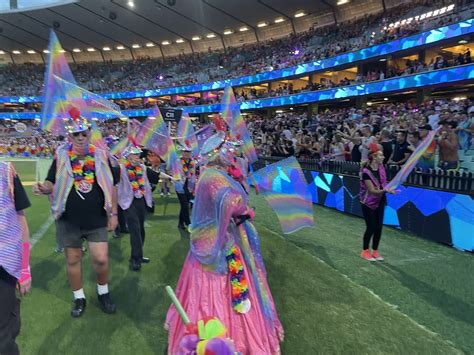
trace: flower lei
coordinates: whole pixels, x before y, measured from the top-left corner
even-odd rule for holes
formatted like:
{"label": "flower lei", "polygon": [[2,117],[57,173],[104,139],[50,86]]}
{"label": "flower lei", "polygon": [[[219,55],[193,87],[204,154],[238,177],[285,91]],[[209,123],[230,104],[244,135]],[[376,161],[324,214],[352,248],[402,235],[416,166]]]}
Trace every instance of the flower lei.
{"label": "flower lei", "polygon": [[145,181],[143,175],[143,170],[141,166],[139,165],[135,166],[134,168],[129,161],[126,161],[125,164],[130,182],[134,193],[138,192],[139,190],[143,196],[145,192]]}
{"label": "flower lei", "polygon": [[237,312],[242,313],[243,306],[243,302],[248,299],[248,283],[244,274],[244,270],[241,256],[240,251],[235,244],[231,248],[226,255],[226,257],[229,273],[230,271],[231,292],[233,309]]}
{"label": "flower lei", "polygon": [[[195,166],[194,161],[192,158],[187,164],[185,159],[181,157],[181,164],[183,168],[184,175],[187,177],[191,177],[193,176],[195,172],[194,171]],[[189,165],[189,169],[188,167]]]}
{"label": "flower lei", "polygon": [[68,150],[68,155],[70,159],[73,174],[74,178],[74,185],[76,189],[79,189],[79,186],[82,180],[84,180],[91,185],[95,184],[94,183],[95,171],[95,163],[94,158],[95,148],[93,145],[89,145],[89,151],[85,156],[83,165],[82,166],[76,154],[73,152],[72,145],[69,145]]}

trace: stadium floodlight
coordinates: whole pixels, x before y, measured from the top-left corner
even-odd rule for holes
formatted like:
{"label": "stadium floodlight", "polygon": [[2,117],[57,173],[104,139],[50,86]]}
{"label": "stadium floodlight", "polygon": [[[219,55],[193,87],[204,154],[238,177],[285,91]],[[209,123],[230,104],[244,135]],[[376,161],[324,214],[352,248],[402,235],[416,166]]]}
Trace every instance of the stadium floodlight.
{"label": "stadium floodlight", "polygon": [[132,44],[132,48],[136,49],[142,47],[138,44]]}
{"label": "stadium floodlight", "polygon": [[110,47],[106,46],[102,48],[104,52],[105,51],[109,51],[112,49]]}
{"label": "stadium floodlight", "polygon": [[349,3],[350,0],[338,0],[337,3],[338,6],[343,5]]}
{"label": "stadium floodlight", "polygon": [[280,23],[285,21],[285,19],[281,17],[277,18],[273,21],[276,23]]}
{"label": "stadium floodlight", "polygon": [[6,53],[2,50],[0,50],[0,55],[4,55]]}
{"label": "stadium floodlight", "polygon": [[223,34],[225,35],[229,35],[233,33],[234,31],[231,29],[228,29],[224,30]]}
{"label": "stadium floodlight", "polygon": [[181,39],[177,39],[176,42],[177,43],[179,44],[184,43],[184,40],[180,38]]}
{"label": "stadium floodlight", "polygon": [[257,24],[257,27],[262,28],[262,27],[266,27],[268,24],[265,22],[261,22]]}
{"label": "stadium floodlight", "polygon": [[75,48],[74,47],[73,52],[77,53],[81,52],[81,49],[77,48]]}
{"label": "stadium floodlight", "polygon": [[95,49],[91,47],[92,48],[87,48],[87,51],[90,52],[94,52],[95,50]]}
{"label": "stadium floodlight", "polygon": [[294,17],[297,18],[302,17],[306,15],[306,13],[302,11],[298,11],[300,12],[295,13]]}
{"label": "stadium floodlight", "polygon": [[17,50],[13,50],[12,53],[17,55],[22,53],[20,52],[22,51]]}
{"label": "stadium floodlight", "polygon": [[199,36],[193,36],[192,39],[193,41],[197,41],[201,39],[201,37]]}
{"label": "stadium floodlight", "polygon": [[33,50],[27,50],[27,53],[30,54],[34,54],[37,53]]}
{"label": "stadium floodlight", "polygon": [[130,1],[132,0],[128,1],[127,5],[132,8],[135,6],[134,1]]}
{"label": "stadium floodlight", "polygon": [[47,49],[46,49],[42,51],[44,52],[42,53],[48,54],[51,52]]}
{"label": "stadium floodlight", "polygon": [[168,45],[171,43],[167,40],[164,41],[160,44],[164,45]]}
{"label": "stadium floodlight", "polygon": [[205,36],[210,39],[210,38],[214,38],[217,36],[213,33],[210,33]]}
{"label": "stadium floodlight", "polygon": [[115,48],[118,50],[122,50],[126,48],[122,45],[119,45]]}
{"label": "stadium floodlight", "polygon": [[146,43],[146,47],[153,47],[156,45],[154,43],[150,42],[148,43]]}
{"label": "stadium floodlight", "polygon": [[248,27],[247,26],[243,26],[239,28],[239,31],[242,32],[248,31]]}

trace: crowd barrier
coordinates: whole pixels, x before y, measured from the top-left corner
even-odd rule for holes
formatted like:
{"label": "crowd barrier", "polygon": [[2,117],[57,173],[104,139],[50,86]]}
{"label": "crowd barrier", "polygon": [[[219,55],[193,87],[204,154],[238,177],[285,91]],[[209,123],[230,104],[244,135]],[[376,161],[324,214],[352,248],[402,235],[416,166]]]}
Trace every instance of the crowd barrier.
{"label": "crowd barrier", "polygon": [[[387,195],[387,204],[385,208],[384,224],[416,235],[426,239],[446,244],[461,250],[474,252],[474,197],[473,184],[474,178],[472,172],[460,172],[433,170],[427,172],[413,171],[404,185],[400,187],[401,193],[394,195]],[[362,217],[362,212],[358,196],[360,163],[311,160],[300,160],[300,164],[305,174],[314,203],[335,209],[342,212]],[[254,170],[277,161],[282,158],[268,157],[259,159],[254,165]],[[388,179],[392,178],[399,169],[395,167],[387,167]],[[282,189],[286,182],[282,181]]]}

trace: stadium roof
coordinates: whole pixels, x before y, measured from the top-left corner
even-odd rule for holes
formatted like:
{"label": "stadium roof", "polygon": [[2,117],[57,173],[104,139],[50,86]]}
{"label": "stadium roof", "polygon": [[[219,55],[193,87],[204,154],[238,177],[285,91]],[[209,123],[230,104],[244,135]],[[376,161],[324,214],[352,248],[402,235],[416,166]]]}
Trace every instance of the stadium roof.
{"label": "stadium roof", "polygon": [[[263,22],[270,24],[279,21],[292,21],[301,13],[331,13],[339,0],[125,0],[83,0],[63,5],[28,11],[21,11],[20,7],[14,12],[8,13],[9,9],[1,9],[6,13],[0,14],[0,49],[7,51],[31,49],[40,52],[47,48],[49,29],[54,28],[64,48],[70,52],[75,47],[100,49],[104,47],[116,47],[120,45],[130,48],[135,44],[155,43],[159,45],[165,42],[174,43],[178,40],[192,41],[193,37],[209,38],[214,34],[215,38],[223,38],[225,30],[239,31],[242,27],[247,27],[249,31],[253,31]],[[11,5],[24,3],[24,0],[10,0]],[[36,7],[40,0],[35,0]]]}

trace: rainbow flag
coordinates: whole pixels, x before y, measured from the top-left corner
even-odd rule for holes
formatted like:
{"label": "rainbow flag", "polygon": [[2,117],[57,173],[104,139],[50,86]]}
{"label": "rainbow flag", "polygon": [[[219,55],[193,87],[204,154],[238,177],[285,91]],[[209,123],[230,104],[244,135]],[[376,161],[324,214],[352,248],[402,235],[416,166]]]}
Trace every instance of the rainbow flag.
{"label": "rainbow flag", "polygon": [[401,168],[396,175],[385,187],[386,190],[395,190],[399,186],[405,182],[408,176],[412,171],[415,167],[417,163],[422,156],[429,147],[438,132],[442,128],[439,126],[436,130],[430,131],[423,141],[416,148],[405,163]]}
{"label": "rainbow flag", "polygon": [[90,142],[95,146],[106,151],[107,152],[109,151],[108,147],[101,133],[99,128],[96,123],[96,121],[92,120],[91,123],[91,133]]}
{"label": "rainbow flag", "polygon": [[128,137],[126,137],[122,139],[110,148],[110,153],[111,155],[116,157],[116,158],[120,159],[122,156],[123,151],[126,149],[129,143],[129,141]]}
{"label": "rainbow flag", "polygon": [[311,196],[304,174],[296,158],[291,157],[267,166],[253,173],[253,176],[258,186],[259,190],[276,214],[282,227],[283,233],[288,234],[295,232],[302,228],[314,226],[313,207]]}
{"label": "rainbow flag", "polygon": [[165,123],[159,109],[155,106],[153,112],[153,116],[148,117],[138,128],[135,138],[136,142],[143,147],[152,151],[159,155],[167,164],[167,168],[175,179],[180,177],[180,172],[178,162],[178,158],[173,141],[168,132],[168,128]]}
{"label": "rainbow flag", "polygon": [[187,112],[183,112],[181,119],[178,124],[177,133],[177,139],[179,143],[183,146],[188,144],[192,150],[192,156],[194,157],[198,156],[199,152],[199,148],[197,138],[193,127],[192,122]]}
{"label": "rainbow flag", "polygon": [[127,122],[127,137],[125,137],[118,142],[113,146],[110,149],[110,154],[114,156],[119,159],[122,157],[123,152],[128,146],[130,142],[129,136],[136,140],[136,136],[139,128],[140,123],[137,120],[133,119],[128,119]]}
{"label": "rainbow flag", "polygon": [[239,135],[243,143],[242,150],[243,154],[247,157],[250,163],[253,163],[258,160],[257,154],[243,117],[241,114],[239,104],[237,103],[231,86],[227,86],[224,91],[224,94],[221,103],[221,109],[220,113],[223,119],[228,126],[231,137],[236,140]]}
{"label": "rainbow flag", "polygon": [[77,107],[86,118],[90,121],[95,117],[103,118],[113,116],[121,117],[122,115],[118,106],[109,101],[78,86],[70,69],[58,39],[53,30],[50,34],[49,55],[45,75],[44,102],[43,102],[41,118],[41,128],[54,134],[62,135],[66,134],[63,121],[69,119],[69,109],[73,106]]}

